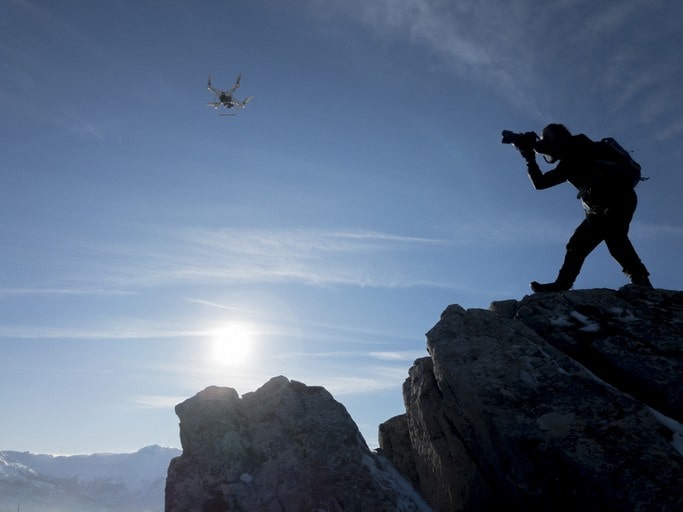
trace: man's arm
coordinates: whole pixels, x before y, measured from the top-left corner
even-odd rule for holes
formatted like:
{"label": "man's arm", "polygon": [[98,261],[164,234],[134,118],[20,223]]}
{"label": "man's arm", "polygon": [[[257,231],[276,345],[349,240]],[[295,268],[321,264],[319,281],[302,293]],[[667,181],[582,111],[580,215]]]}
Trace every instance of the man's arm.
{"label": "man's arm", "polygon": [[566,181],[567,177],[563,171],[561,163],[553,169],[545,173],[542,172],[536,161],[534,151],[523,151],[522,155],[527,164],[527,173],[535,189],[540,190],[552,187]]}

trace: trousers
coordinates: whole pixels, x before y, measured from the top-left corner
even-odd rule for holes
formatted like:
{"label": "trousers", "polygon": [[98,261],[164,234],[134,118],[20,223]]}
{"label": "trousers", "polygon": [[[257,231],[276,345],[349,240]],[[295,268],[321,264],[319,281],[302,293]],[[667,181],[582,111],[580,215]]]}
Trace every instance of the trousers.
{"label": "trousers", "polygon": [[566,245],[566,252],[564,261],[558,275],[557,281],[571,287],[577,277],[586,258],[600,243],[604,241],[612,257],[621,265],[623,273],[633,279],[648,277],[649,273],[636,252],[628,236],[630,224],[637,206],[637,197],[634,189],[620,192],[618,199],[612,199],[607,207],[594,208],[587,211],[585,219],[576,229]]}

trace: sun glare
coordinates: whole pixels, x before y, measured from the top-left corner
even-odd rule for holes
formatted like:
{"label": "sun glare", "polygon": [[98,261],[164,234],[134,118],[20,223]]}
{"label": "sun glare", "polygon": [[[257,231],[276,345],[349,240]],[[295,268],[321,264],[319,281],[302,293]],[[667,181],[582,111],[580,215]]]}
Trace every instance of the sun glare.
{"label": "sun glare", "polygon": [[212,337],[212,357],[214,363],[223,366],[232,366],[244,363],[250,355],[253,341],[253,335],[252,330],[245,324],[233,322],[225,325],[215,330]]}

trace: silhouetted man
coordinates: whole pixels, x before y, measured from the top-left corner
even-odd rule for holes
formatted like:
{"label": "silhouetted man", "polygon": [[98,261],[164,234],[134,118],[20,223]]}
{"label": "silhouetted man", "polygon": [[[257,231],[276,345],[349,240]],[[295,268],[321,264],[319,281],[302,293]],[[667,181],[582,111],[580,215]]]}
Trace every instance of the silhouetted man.
{"label": "silhouetted man", "polygon": [[[626,180],[618,179],[603,170],[598,161],[597,144],[583,134],[573,136],[565,126],[560,124],[549,124],[543,131],[541,140],[534,144],[535,151],[526,147],[520,151],[527,163],[529,176],[536,190],[545,189],[567,181],[579,190],[577,198],[581,199],[586,213],[585,219],[577,228],[567,243],[564,261],[554,282],[542,284],[535,281],[530,284],[533,292],[556,292],[568,290],[572,287],[586,257],[604,240],[613,259],[621,265],[625,274],[631,278],[631,283],[652,288],[649,273],[637,254],[628,237],[629,226],[637,205],[637,197],[632,185]],[[548,163],[559,162],[555,168],[544,173],[540,170],[535,157],[536,152],[546,155]]]}

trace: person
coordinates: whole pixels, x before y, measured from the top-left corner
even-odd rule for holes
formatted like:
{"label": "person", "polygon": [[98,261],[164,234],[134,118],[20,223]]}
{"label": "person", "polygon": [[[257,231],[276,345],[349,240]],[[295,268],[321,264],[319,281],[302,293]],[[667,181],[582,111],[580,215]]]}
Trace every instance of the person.
{"label": "person", "polygon": [[[536,190],[546,189],[568,181],[579,190],[577,197],[582,201],[586,217],[576,229],[567,244],[565,258],[554,282],[544,283],[533,281],[530,285],[534,292],[557,292],[569,290],[573,285],[587,256],[604,240],[611,255],[620,265],[633,284],[652,288],[648,271],[636,252],[628,236],[629,227],[637,205],[637,197],[633,186],[625,180],[616,179],[601,169],[596,154],[596,143],[584,134],[573,135],[563,124],[550,124],[544,128],[540,140],[536,142],[533,149],[525,148],[520,151],[527,164],[528,175]],[[543,154],[548,163],[560,162],[551,170],[543,173],[536,162],[536,153]]]}

